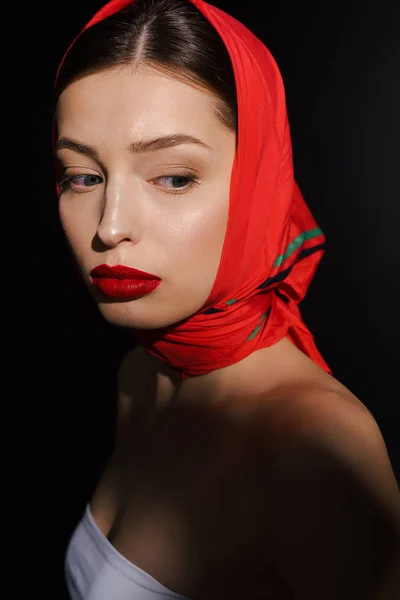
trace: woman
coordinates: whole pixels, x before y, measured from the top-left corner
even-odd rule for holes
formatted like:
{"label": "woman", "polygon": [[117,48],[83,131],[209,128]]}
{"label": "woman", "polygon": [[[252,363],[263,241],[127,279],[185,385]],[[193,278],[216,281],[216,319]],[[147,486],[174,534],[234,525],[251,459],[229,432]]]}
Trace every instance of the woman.
{"label": "woman", "polygon": [[202,0],[113,0],[97,13],[69,49],[58,72],[55,90],[54,140],[57,163],[60,219],[81,275],[105,320],[131,330],[136,343],[122,362],[119,373],[119,424],[115,447],[88,506],[69,543],[66,559],[66,578],[72,600],[151,600],[159,598],[309,600],[395,600],[399,590],[397,575],[400,518],[398,490],[382,436],[370,411],[334,376],[318,350],[298,308],[324,252],[325,237],[314,220],[294,180],[290,137],[282,77],[268,49],[242,23]]}

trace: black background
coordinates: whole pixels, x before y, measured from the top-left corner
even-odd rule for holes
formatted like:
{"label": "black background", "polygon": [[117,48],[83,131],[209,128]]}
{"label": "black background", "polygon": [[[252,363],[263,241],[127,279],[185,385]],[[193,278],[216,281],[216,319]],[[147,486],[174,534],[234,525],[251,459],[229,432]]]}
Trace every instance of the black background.
{"label": "black background", "polygon": [[[15,170],[6,197],[11,216],[3,212],[3,264],[7,286],[3,295],[4,405],[11,408],[4,421],[6,489],[15,517],[6,520],[17,548],[12,560],[23,561],[30,574],[25,583],[42,597],[64,598],[63,559],[66,543],[90,495],[112,443],[115,414],[114,374],[122,354],[133,343],[130,334],[105,323],[76,279],[58,222],[51,152],[50,96],[57,66],[69,44],[102,2],[71,0],[67,3],[51,2],[47,7],[11,8],[10,33],[15,38],[8,49],[15,64],[4,88],[16,117],[11,121],[4,110],[4,129],[11,127],[10,163]],[[334,2],[282,0],[260,1],[213,2],[246,24],[268,46],[279,64],[286,88],[296,176],[310,209],[327,237],[327,252],[301,306],[303,315],[334,375],[354,392],[372,412],[381,428],[396,476],[400,480],[399,397],[398,375],[400,370],[399,241],[400,198],[398,185],[400,166],[400,14],[398,1],[380,2],[352,0]]]}

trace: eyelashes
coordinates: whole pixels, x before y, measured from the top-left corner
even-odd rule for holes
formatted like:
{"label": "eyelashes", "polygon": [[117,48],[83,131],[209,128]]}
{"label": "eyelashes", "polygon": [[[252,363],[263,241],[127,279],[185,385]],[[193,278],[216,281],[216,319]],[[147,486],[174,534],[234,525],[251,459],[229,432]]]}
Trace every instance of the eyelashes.
{"label": "eyelashes", "polygon": [[92,174],[83,174],[81,175],[66,175],[59,183],[60,193],[67,191],[72,191],[76,193],[83,193],[98,184],[102,183],[103,179],[100,176]]}
{"label": "eyelashes", "polygon": [[[102,184],[104,180],[101,176],[93,174],[81,174],[77,175],[65,175],[59,184],[60,194],[70,190],[76,194],[85,193],[92,190],[97,185]],[[173,180],[176,184],[178,181],[178,187],[157,186],[162,188],[162,191],[168,194],[181,194],[188,193],[194,186],[199,185],[200,181],[191,175],[186,174],[163,175],[152,180],[153,182],[161,180]]]}
{"label": "eyelashes", "polygon": [[181,193],[185,193],[191,190],[194,186],[199,184],[199,180],[191,176],[187,175],[183,174],[184,175],[168,175],[159,177],[152,181],[170,179],[177,181],[181,181],[183,180],[187,182],[185,185],[175,188],[170,189],[169,193],[177,194]]}
{"label": "eyelashes", "polygon": [[[84,174],[82,175],[75,175],[65,176],[59,184],[61,191],[64,191],[68,189],[72,189],[79,192],[79,188],[89,188],[94,186],[99,183],[102,183],[102,179],[100,176],[92,174]],[[81,180],[81,184],[77,183]]]}

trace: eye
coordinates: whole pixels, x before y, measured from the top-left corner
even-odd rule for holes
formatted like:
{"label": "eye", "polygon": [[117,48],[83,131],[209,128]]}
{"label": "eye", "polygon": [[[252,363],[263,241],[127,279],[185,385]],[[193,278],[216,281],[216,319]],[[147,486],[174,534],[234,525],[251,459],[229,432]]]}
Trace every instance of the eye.
{"label": "eye", "polygon": [[[180,194],[189,192],[199,181],[191,175],[181,174],[174,175],[168,175],[157,177],[153,181],[163,183],[160,185],[156,183],[157,187],[165,188],[162,190],[170,194]],[[85,174],[73,175],[65,176],[60,183],[60,191],[62,192],[70,190],[76,193],[83,193],[92,189],[97,185],[103,183],[103,178],[98,175],[90,173]],[[167,185],[162,185],[166,182]]]}
{"label": "eye", "polygon": [[60,188],[61,192],[70,189],[78,193],[84,192],[98,184],[102,183],[103,179],[98,175],[92,174],[82,174],[76,175],[65,176],[60,183]]}
{"label": "eye", "polygon": [[167,193],[179,194],[180,193],[185,193],[192,189],[196,184],[199,184],[199,182],[195,177],[187,175],[180,174],[178,175],[169,175],[158,177],[152,181],[162,181],[171,180],[172,186],[160,186],[168,189]]}

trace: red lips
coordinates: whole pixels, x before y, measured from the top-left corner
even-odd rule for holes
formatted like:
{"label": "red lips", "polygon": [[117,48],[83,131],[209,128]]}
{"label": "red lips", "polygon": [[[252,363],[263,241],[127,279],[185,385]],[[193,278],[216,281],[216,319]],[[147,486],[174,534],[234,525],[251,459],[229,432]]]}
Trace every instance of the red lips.
{"label": "red lips", "polygon": [[90,273],[93,278],[112,278],[121,280],[124,279],[155,280],[161,280],[158,276],[133,268],[122,265],[117,265],[112,267],[106,264],[102,264],[94,268]]}
{"label": "red lips", "polygon": [[143,271],[122,265],[111,266],[104,264],[96,267],[90,273],[93,283],[104,295],[119,299],[135,299],[148,294],[158,287],[161,282],[161,278]]}

